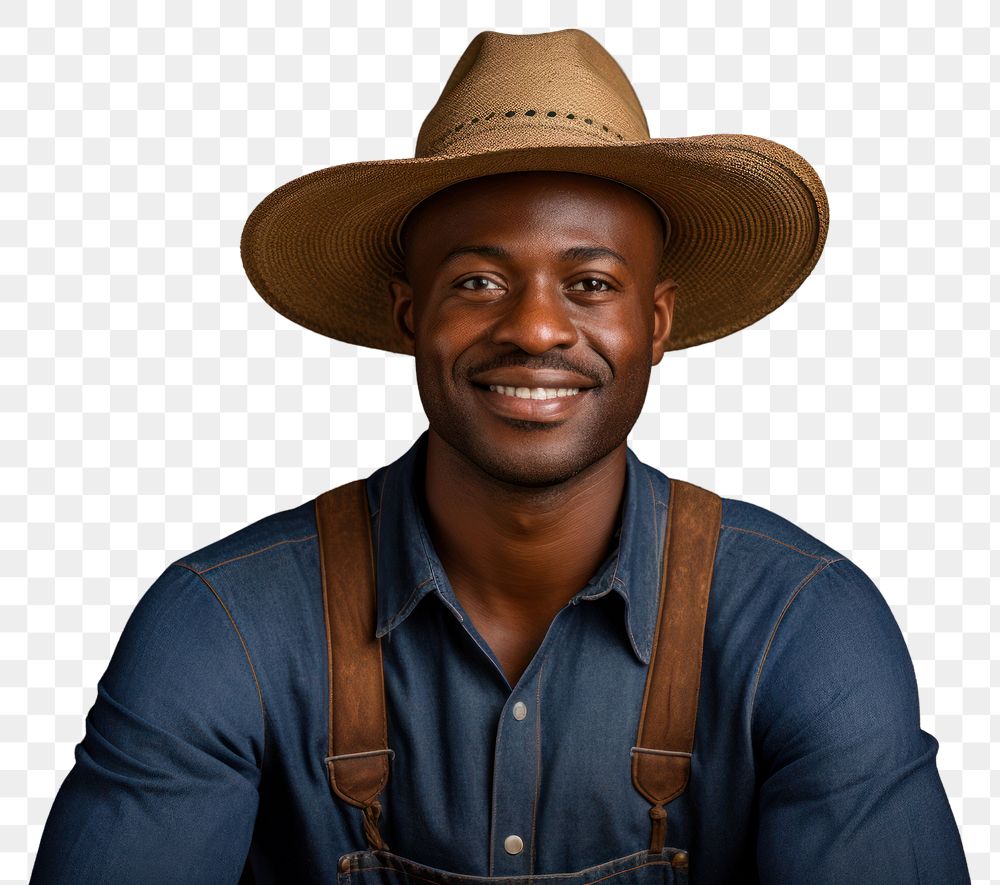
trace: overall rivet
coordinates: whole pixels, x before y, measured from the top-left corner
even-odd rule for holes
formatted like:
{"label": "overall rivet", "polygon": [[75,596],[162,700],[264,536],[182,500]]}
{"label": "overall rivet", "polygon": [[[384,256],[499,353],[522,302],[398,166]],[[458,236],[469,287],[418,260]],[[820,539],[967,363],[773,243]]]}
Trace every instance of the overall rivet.
{"label": "overall rivet", "polygon": [[519,854],[523,849],[523,841],[520,836],[513,834],[506,837],[504,841],[504,848],[507,853],[513,855]]}

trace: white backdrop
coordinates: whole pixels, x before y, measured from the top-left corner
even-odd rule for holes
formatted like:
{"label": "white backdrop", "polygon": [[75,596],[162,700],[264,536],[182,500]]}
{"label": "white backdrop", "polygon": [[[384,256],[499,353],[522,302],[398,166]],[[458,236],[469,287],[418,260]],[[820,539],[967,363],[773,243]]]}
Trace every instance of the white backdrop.
{"label": "white backdrop", "polygon": [[267,308],[243,276],[237,244],[245,216],[271,189],[298,175],[344,161],[411,156],[420,123],[466,44],[480,30],[532,31],[581,26],[608,46],[635,83],[655,137],[744,131],[786,143],[813,163],[828,188],[832,222],[824,255],[809,281],[779,310],[734,337],[665,356],[629,443],[640,457],[668,474],[774,509],[850,557],[880,585],[907,639],[920,685],[922,725],[941,741],[938,761],[977,883],[1000,879],[1000,801],[995,798],[1000,751],[993,708],[1000,672],[989,581],[996,572],[995,341],[990,249],[998,243],[996,180],[996,10],[982,2],[672,2],[432,2],[255,3],[172,0],[168,6],[119,0],[82,4],[16,0],[0,5],[0,771],[0,882],[26,879],[55,792],[71,765],[99,679],[138,596],[171,561],[275,510],[290,507],[397,458],[426,426],[410,358],[342,345],[299,328]]}

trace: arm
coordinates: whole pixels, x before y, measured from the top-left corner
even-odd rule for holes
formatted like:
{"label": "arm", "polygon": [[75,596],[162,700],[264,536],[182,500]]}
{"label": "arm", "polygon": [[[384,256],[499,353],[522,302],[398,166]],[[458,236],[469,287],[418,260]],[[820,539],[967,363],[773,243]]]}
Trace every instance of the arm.
{"label": "arm", "polygon": [[937,740],[920,729],[917,688],[913,668],[903,637],[886,602],[870,579],[852,562],[843,559],[821,570],[796,594],[779,622],[760,673],[753,708],[752,730],[759,785],[758,871],[761,883],[835,883],[860,880],[875,885],[958,885],[971,881],[958,831],[936,767]]}
{"label": "arm", "polygon": [[75,750],[75,764],[60,787],[43,831],[31,883],[237,882],[244,865],[256,817],[264,732],[263,707],[243,644],[225,609],[199,577],[184,567],[172,565],[154,582],[133,611],[98,688],[97,699],[87,716],[85,737]]}

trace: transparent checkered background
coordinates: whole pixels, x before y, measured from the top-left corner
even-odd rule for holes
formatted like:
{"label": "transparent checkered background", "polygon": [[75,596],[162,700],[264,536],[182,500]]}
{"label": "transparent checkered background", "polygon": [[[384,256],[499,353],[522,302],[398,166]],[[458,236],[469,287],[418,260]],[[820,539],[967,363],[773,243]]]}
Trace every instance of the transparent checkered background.
{"label": "transparent checkered background", "polygon": [[0,8],[0,881],[26,879],[55,792],[68,771],[101,675],[136,599],[171,561],[265,515],[372,471],[400,455],[426,426],[410,358],[342,345],[293,325],[267,307],[244,278],[237,247],[244,218],[269,191],[297,175],[340,162],[412,155],[415,133],[462,50],[478,30],[537,31],[576,25],[591,32],[620,60],[644,103],[654,137],[743,131],[783,142],[807,157],[827,184],[833,221],[823,259],[792,300],[742,333],[664,358],[630,442],[639,456],[667,473],[772,508],[854,559],[880,585],[907,639],[919,682],[923,726],[941,741],[938,762],[977,882],[1000,881],[997,714],[999,603],[990,603],[990,578],[996,571],[995,346],[990,250],[998,243],[996,179],[996,8],[981,2],[719,2],[494,2],[348,3],[172,1],[166,8],[122,0],[84,4],[13,0]]}

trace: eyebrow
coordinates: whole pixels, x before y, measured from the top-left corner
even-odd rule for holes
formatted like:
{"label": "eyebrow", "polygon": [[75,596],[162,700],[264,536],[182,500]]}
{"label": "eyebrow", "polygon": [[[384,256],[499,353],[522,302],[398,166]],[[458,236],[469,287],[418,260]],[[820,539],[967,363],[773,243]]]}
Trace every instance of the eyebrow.
{"label": "eyebrow", "polygon": [[[565,249],[556,256],[562,261],[583,261],[601,258],[610,258],[627,267],[629,262],[618,252],[607,247],[599,246],[576,246]],[[441,262],[441,267],[466,254],[473,254],[502,259],[509,259],[513,257],[511,253],[502,247],[494,245],[468,245],[455,248],[448,253]]]}

